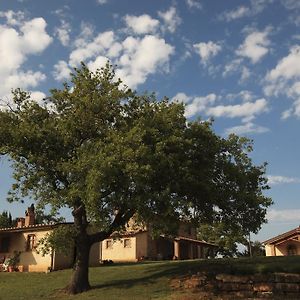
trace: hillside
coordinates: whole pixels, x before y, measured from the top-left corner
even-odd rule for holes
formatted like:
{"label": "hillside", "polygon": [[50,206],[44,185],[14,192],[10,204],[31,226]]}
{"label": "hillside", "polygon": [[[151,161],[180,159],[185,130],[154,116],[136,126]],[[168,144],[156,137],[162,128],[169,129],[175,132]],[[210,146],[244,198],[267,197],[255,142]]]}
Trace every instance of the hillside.
{"label": "hillside", "polygon": [[90,282],[94,289],[84,294],[73,296],[67,296],[62,292],[62,288],[67,284],[72,270],[59,271],[47,274],[41,273],[0,273],[1,290],[0,299],[93,299],[103,299],[107,300],[114,299],[144,299],[194,299],[195,295],[189,294],[189,291],[174,289],[171,286],[172,280],[199,273],[205,272],[209,274],[215,274],[224,273],[233,275],[254,274],[264,274],[276,272],[283,272],[300,274],[300,257],[273,257],[226,259],[183,261],[148,262],[133,264],[116,264],[108,266],[103,266],[90,269]]}

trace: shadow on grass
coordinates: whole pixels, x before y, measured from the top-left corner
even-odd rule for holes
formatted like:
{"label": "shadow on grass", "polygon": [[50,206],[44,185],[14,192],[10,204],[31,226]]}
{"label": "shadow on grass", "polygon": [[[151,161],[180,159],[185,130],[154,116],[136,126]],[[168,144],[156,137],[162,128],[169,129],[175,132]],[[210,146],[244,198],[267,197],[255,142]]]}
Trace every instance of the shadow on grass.
{"label": "shadow on grass", "polygon": [[[286,272],[289,273],[300,273],[300,256],[296,257],[264,257],[250,258],[228,259],[195,260],[191,261],[162,262],[142,263],[138,264],[140,267],[144,268],[136,277],[125,279],[110,280],[101,284],[92,286],[92,289],[117,288],[130,288],[136,285],[150,285],[160,280],[164,279],[169,280],[173,278],[183,277],[189,275],[195,274],[198,272],[206,272],[208,276],[212,276],[221,273],[240,275],[246,275],[260,273]],[[120,264],[112,266],[108,266],[107,268],[128,268],[129,275],[131,266],[137,266],[137,264]],[[135,272],[134,268],[131,272]]]}

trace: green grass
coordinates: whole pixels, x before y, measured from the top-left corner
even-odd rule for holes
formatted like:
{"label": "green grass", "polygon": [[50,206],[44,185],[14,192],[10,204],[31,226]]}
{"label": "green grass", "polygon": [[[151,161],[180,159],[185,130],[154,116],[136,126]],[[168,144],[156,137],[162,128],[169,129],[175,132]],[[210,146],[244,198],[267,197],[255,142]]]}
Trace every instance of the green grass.
{"label": "green grass", "polygon": [[191,274],[204,271],[211,273],[248,274],[277,272],[300,273],[300,256],[297,257],[272,257],[228,259],[205,260],[183,261],[149,262],[133,264],[117,264],[109,266],[104,266],[90,269],[90,283],[94,288],[88,292],[81,295],[71,296],[66,295],[60,291],[68,282],[71,274],[71,270],[59,271],[47,274],[41,273],[0,273],[0,300],[13,299],[75,299],[88,299],[123,300],[170,299],[182,299],[179,294],[174,294],[170,286],[170,279],[188,274]]}

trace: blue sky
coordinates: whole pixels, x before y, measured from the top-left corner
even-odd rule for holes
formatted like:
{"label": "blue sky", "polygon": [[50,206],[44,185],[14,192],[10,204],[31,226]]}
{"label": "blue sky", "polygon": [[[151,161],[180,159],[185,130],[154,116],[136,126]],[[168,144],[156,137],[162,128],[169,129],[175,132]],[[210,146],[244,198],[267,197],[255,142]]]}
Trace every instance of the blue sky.
{"label": "blue sky", "polygon": [[[139,91],[156,91],[158,98],[168,96],[171,101],[183,101],[186,106],[186,118],[215,118],[214,128],[219,135],[226,136],[230,131],[254,139],[254,151],[251,155],[256,165],[268,161],[267,175],[272,189],[266,193],[274,199],[274,205],[269,209],[268,216],[269,223],[264,226],[256,238],[263,240],[300,225],[300,205],[298,196],[300,192],[299,156],[300,146],[298,135],[300,112],[300,0],[253,0],[245,1],[231,0],[227,1],[209,0],[151,0],[55,0],[49,1],[27,0],[1,0],[0,5],[0,91],[1,105],[10,101],[10,89],[20,87],[32,92],[32,98],[39,101],[46,96],[50,88],[59,87],[68,77],[71,69],[84,61],[93,71],[108,59],[117,66],[117,73],[127,85]],[[11,170],[7,161],[3,158],[0,162],[0,210],[10,210],[15,217],[23,214],[27,204],[9,204],[4,200],[11,184]]]}

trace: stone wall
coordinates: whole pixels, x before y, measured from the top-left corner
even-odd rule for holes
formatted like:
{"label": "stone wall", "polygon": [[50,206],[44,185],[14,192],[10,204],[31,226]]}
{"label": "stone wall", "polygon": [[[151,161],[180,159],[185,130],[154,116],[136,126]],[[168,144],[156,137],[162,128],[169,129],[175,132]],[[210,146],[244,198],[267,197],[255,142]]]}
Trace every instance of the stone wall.
{"label": "stone wall", "polygon": [[300,299],[300,274],[275,273],[269,274],[241,275],[217,274],[198,273],[198,274],[187,276],[180,278],[173,279],[171,283],[172,287],[177,290],[191,290],[203,299],[249,299],[253,298],[258,299],[262,298],[277,299]]}

